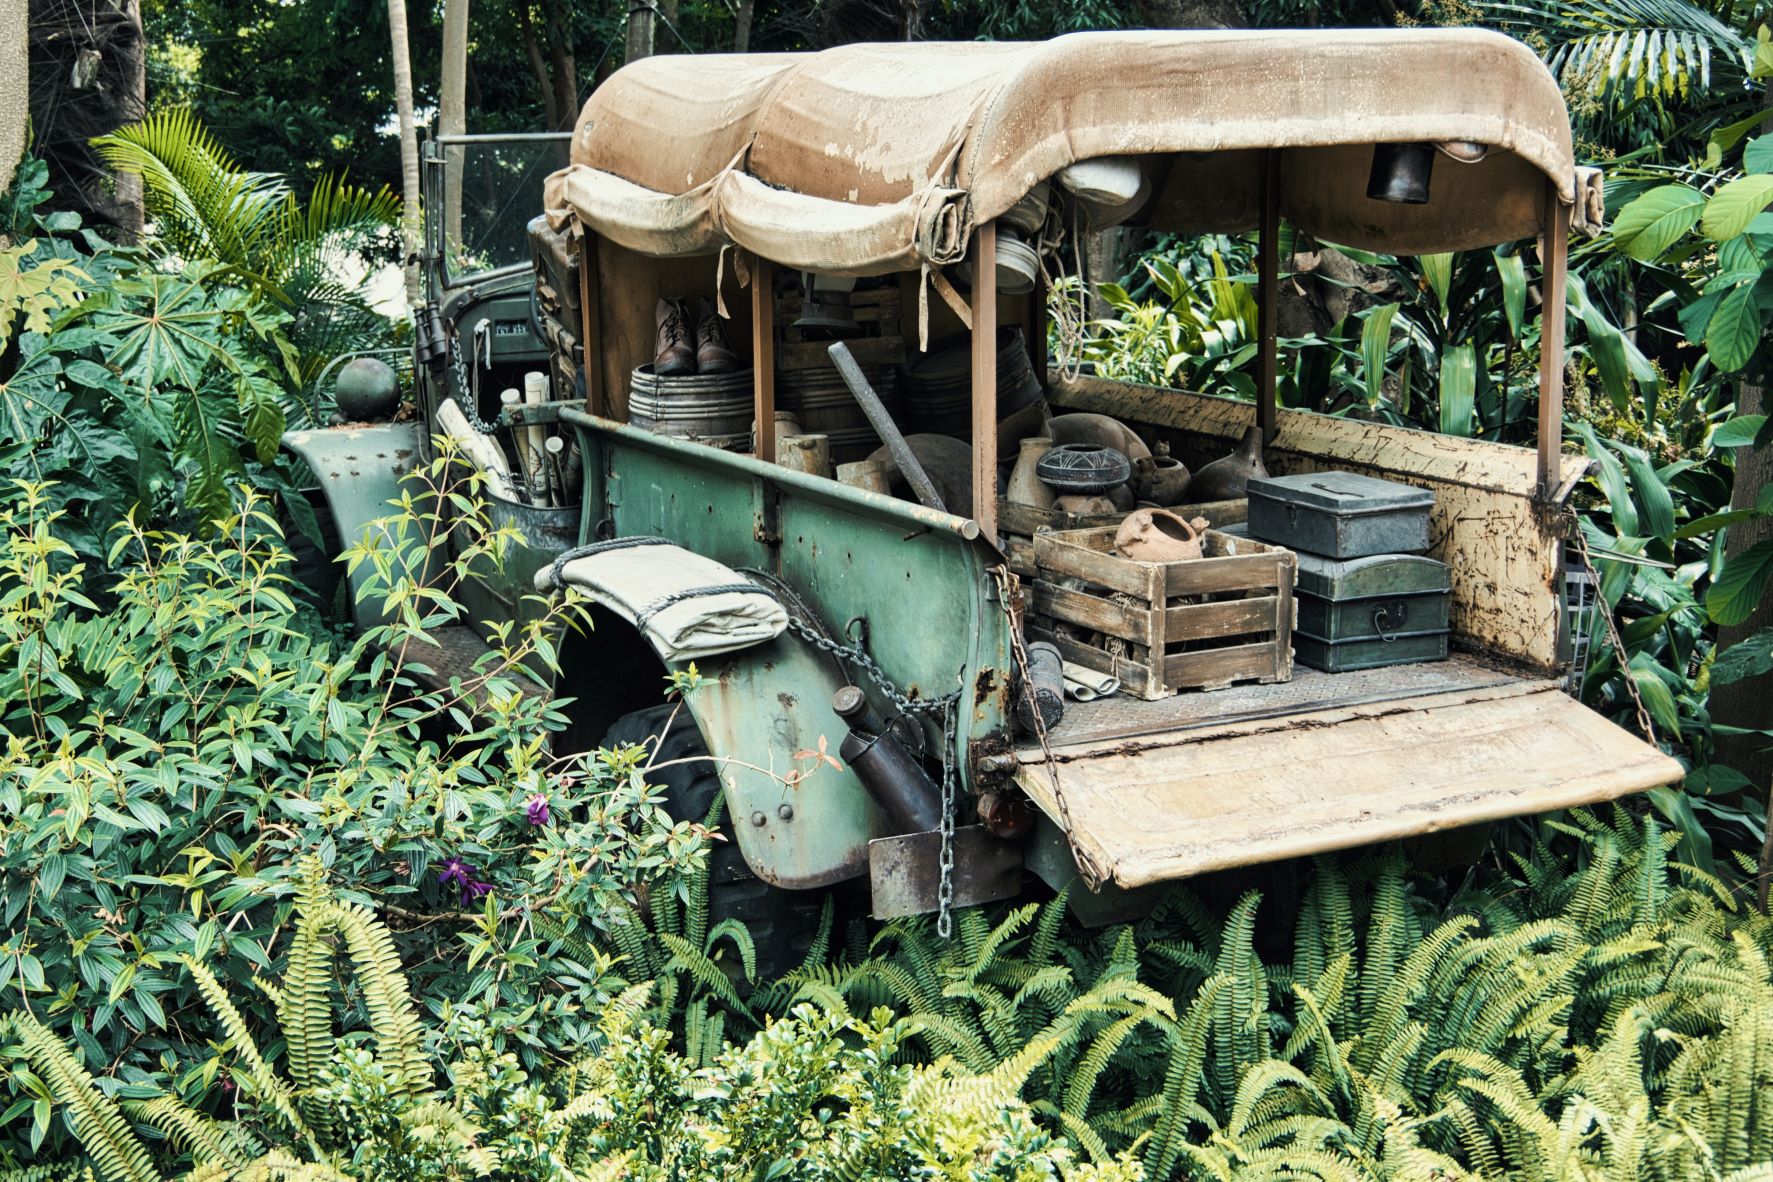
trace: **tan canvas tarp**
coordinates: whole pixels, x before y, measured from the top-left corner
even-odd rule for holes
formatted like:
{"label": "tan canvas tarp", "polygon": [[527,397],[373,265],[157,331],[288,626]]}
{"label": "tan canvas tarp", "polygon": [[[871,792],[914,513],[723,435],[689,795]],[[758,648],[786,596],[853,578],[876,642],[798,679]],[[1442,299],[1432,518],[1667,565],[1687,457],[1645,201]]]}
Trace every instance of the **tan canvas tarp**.
{"label": "tan canvas tarp", "polygon": [[[1035,184],[1078,160],[1119,155],[1147,157],[1158,193],[1145,217],[1157,227],[1195,232],[1250,228],[1255,223],[1258,149],[1278,148],[1282,214],[1324,240],[1407,253],[1471,248],[1530,236],[1540,225],[1546,178],[1581,217],[1597,214],[1574,165],[1566,108],[1555,80],[1527,47],[1492,31],[1438,30],[1087,33],[1040,43],[930,43],[853,45],[811,54],[652,57],[623,68],[592,95],[575,130],[571,166],[549,180],[549,212],[558,223],[575,216],[596,232],[642,254],[675,258],[737,245],[777,262],[835,274],[875,274],[958,259],[972,226],[1004,212]],[[1364,195],[1373,143],[1471,141],[1491,148],[1479,164],[1437,155],[1430,202],[1416,207],[1373,201]]]}

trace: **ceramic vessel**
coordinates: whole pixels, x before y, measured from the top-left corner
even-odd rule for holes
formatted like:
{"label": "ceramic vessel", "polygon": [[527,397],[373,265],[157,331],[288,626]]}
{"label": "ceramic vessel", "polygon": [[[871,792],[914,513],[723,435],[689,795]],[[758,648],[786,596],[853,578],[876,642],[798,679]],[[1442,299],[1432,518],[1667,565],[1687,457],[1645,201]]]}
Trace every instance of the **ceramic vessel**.
{"label": "ceramic vessel", "polygon": [[1118,420],[1106,415],[1083,412],[1076,412],[1052,417],[1045,433],[1053,438],[1056,444],[1081,443],[1092,443],[1117,449],[1133,461],[1150,456],[1150,450],[1134,431]]}
{"label": "ceramic vessel", "polygon": [[1037,475],[1057,493],[1072,494],[1103,493],[1125,483],[1132,474],[1132,465],[1125,454],[1111,447],[1094,444],[1064,444],[1055,446],[1037,463]]}
{"label": "ceramic vessel", "polygon": [[1152,456],[1134,461],[1135,474],[1133,487],[1138,499],[1165,507],[1184,503],[1192,477],[1187,467],[1169,454],[1167,445],[1160,443]]}
{"label": "ceramic vessel", "polygon": [[1053,508],[1055,495],[1052,489],[1039,479],[1037,472],[1038,462],[1055,446],[1049,437],[1037,436],[1021,440],[1018,456],[1010,474],[1006,496],[1009,501],[1044,509]]}
{"label": "ceramic vessel", "polygon": [[1251,427],[1246,432],[1237,449],[1227,456],[1204,466],[1194,476],[1188,487],[1188,495],[1194,503],[1239,499],[1246,497],[1249,481],[1255,477],[1267,477],[1268,473],[1263,464],[1261,432],[1259,427]]}
{"label": "ceramic vessel", "polygon": [[1201,557],[1204,534],[1209,524],[1205,517],[1196,517],[1189,521],[1166,509],[1140,509],[1129,515],[1117,531],[1114,544],[1117,552],[1130,559],[1145,562],[1166,562],[1192,560]]}
{"label": "ceramic vessel", "polygon": [[1056,510],[1078,517],[1108,516],[1117,512],[1115,505],[1108,497],[1100,495],[1064,495],[1056,498],[1053,506]]}

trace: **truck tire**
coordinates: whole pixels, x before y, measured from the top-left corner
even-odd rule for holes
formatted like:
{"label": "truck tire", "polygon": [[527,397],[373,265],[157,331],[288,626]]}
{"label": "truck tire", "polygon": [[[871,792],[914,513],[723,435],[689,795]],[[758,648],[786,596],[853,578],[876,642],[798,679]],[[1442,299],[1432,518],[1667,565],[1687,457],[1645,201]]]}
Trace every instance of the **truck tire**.
{"label": "truck tire", "polygon": [[[752,872],[735,842],[729,817],[715,829],[726,839],[714,842],[709,853],[708,887],[710,927],[732,917],[748,929],[756,950],[757,986],[769,983],[802,964],[821,922],[826,892],[785,890],[763,881]],[[707,755],[709,751],[688,709],[662,704],[626,714],[610,725],[600,745],[607,748],[658,743],[654,762],[660,764]],[[722,786],[713,762],[687,762],[648,773],[648,780],[665,790],[666,808],[673,819],[699,822],[706,818]]]}

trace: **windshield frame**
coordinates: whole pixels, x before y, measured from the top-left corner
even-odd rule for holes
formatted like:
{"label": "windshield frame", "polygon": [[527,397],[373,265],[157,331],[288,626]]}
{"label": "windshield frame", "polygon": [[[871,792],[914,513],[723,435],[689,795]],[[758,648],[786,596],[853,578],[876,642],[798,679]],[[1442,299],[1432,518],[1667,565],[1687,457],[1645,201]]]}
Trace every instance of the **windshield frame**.
{"label": "windshield frame", "polygon": [[[533,264],[527,258],[493,268],[452,273],[448,260],[448,245],[444,240],[447,215],[444,205],[447,160],[446,149],[456,147],[527,144],[568,143],[572,137],[571,131],[555,132],[470,133],[446,135],[428,135],[423,142],[421,154],[421,204],[423,219],[420,248],[429,281],[438,295],[488,281],[507,277],[528,270]],[[538,208],[529,212],[524,221],[543,211]]]}

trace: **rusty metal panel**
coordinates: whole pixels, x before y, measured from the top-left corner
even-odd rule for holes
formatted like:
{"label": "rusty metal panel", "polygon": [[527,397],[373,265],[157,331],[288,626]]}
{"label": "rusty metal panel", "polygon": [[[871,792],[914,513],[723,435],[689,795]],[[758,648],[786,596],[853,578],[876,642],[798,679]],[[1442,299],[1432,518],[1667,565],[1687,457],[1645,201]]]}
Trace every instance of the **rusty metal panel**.
{"label": "rusty metal panel", "polygon": [[[1127,741],[1087,743],[1059,749],[1055,772],[1078,849],[1110,882],[1127,887],[1440,831],[1497,819],[1593,803],[1676,782],[1684,775],[1680,764],[1567,697],[1554,682],[1518,682],[1479,690],[1323,710]],[[1014,778],[1049,817],[1062,816],[1039,752],[1023,752]]]}
{"label": "rusty metal panel", "polygon": [[[941,832],[932,831],[872,840],[868,848],[873,916],[879,920],[934,912],[939,909]],[[960,909],[1012,897],[1020,892],[1023,863],[1022,845],[993,837],[981,824],[956,828],[953,838],[952,906]]]}

